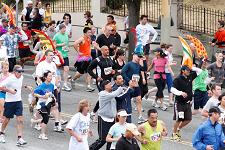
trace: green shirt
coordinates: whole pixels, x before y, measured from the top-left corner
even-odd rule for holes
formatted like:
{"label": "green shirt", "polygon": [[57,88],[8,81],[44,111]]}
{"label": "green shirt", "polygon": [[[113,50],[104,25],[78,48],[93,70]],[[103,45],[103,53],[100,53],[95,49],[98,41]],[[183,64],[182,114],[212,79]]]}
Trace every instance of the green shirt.
{"label": "green shirt", "polygon": [[54,42],[55,40],[56,42],[56,44],[61,44],[65,43],[67,45],[63,46],[57,46],[56,49],[62,53],[63,58],[69,57],[68,56],[68,51],[69,47],[68,49],[69,44],[69,40],[68,35],[67,33],[63,34],[59,32],[53,37]]}
{"label": "green shirt", "polygon": [[193,88],[194,92],[196,90],[204,91],[207,91],[207,85],[205,81],[208,76],[208,71],[206,68],[205,70],[201,70],[203,71],[196,77],[194,81]]}

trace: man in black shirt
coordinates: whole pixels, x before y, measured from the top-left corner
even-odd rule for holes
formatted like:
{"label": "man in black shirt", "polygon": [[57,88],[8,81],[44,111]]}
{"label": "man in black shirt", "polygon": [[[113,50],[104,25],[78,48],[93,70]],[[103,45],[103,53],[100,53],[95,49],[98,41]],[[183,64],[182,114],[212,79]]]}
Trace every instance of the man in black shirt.
{"label": "man in black shirt", "polygon": [[136,140],[134,137],[135,136],[141,135],[140,134],[137,129],[136,125],[135,125],[131,123],[127,123],[126,128],[125,134],[123,135],[122,136],[117,142],[116,145],[116,150],[140,150],[140,149]]}
{"label": "man in black shirt", "polygon": [[98,36],[96,42],[95,47],[98,51],[98,56],[101,56],[101,47],[103,46],[107,46],[109,49],[109,56],[113,56],[114,54],[114,47],[113,42],[114,44],[114,40],[113,36],[110,36],[112,29],[113,28],[109,25],[108,24],[105,28],[104,33]]}
{"label": "man in black shirt", "polygon": [[[182,66],[180,75],[176,78],[174,79],[173,83],[173,87],[171,88],[171,92],[175,95],[174,114],[174,118],[172,119],[176,120],[173,131],[172,138],[173,140],[177,140],[180,141],[181,137],[180,132],[179,134],[180,129],[184,127],[191,122],[192,118],[191,103],[193,94],[192,91],[192,83],[194,79],[195,79],[197,75],[196,72],[191,71],[189,67],[187,66]],[[194,67],[191,69],[194,70]]]}

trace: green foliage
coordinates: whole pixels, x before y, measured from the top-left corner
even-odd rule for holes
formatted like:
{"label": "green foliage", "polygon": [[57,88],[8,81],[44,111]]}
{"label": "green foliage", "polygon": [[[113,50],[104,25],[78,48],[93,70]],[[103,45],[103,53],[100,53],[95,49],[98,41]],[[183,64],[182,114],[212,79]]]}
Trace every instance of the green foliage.
{"label": "green foliage", "polygon": [[124,0],[106,0],[106,5],[111,9],[117,10],[122,8],[124,3]]}

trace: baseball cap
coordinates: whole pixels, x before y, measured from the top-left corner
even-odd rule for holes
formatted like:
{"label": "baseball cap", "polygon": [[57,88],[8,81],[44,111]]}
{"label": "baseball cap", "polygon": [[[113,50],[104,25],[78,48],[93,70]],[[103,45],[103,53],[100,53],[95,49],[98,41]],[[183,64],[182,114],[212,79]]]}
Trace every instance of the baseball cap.
{"label": "baseball cap", "polygon": [[21,67],[15,66],[13,70],[15,72],[20,72],[18,73],[23,72],[24,72],[23,68]]}
{"label": "baseball cap", "polygon": [[219,108],[217,107],[213,107],[209,109],[209,112],[210,114],[215,113],[219,113],[220,115],[221,112]]}
{"label": "baseball cap", "polygon": [[117,113],[118,116],[122,116],[123,117],[128,116],[127,112],[124,110],[121,111]]}
{"label": "baseball cap", "polygon": [[159,47],[155,49],[154,48],[153,52],[163,52],[162,48]]}
{"label": "baseball cap", "polygon": [[185,70],[190,71],[190,68],[186,65],[185,65],[181,67],[181,71]]}
{"label": "baseball cap", "polygon": [[3,20],[2,18],[2,22],[9,22],[9,20],[4,18]]}
{"label": "baseball cap", "polygon": [[140,133],[138,130],[136,125],[132,123],[127,123],[126,126],[126,130],[130,131],[133,135],[137,136],[141,134]]}

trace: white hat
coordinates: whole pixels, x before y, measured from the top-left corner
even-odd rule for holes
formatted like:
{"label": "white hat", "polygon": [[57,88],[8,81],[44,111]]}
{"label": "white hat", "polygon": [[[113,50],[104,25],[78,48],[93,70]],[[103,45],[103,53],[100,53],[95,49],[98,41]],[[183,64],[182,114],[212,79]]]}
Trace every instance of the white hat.
{"label": "white hat", "polygon": [[123,117],[128,116],[127,112],[124,110],[121,111],[117,113],[118,116],[122,116]]}
{"label": "white hat", "polygon": [[137,136],[141,134],[140,133],[138,130],[136,125],[132,123],[127,123],[126,126],[126,130],[130,131],[133,135]]}
{"label": "white hat", "polygon": [[33,4],[33,2],[34,1],[31,0],[27,1],[27,4]]}

